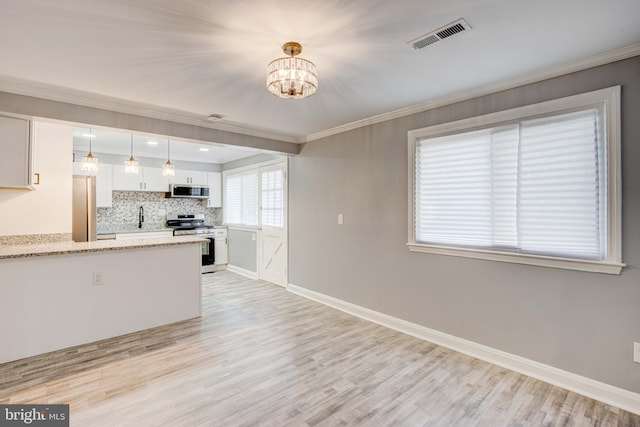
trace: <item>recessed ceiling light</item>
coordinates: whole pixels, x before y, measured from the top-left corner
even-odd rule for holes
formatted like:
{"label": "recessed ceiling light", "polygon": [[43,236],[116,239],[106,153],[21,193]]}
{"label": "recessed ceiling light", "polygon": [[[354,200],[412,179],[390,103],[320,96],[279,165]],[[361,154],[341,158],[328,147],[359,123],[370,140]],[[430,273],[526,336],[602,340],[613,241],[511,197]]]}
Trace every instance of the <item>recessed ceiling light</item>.
{"label": "recessed ceiling light", "polygon": [[90,133],[86,133],[82,135],[85,137],[91,138],[95,138],[95,135]]}
{"label": "recessed ceiling light", "polygon": [[156,141],[147,141],[147,144],[152,145],[158,145],[158,142]]}
{"label": "recessed ceiling light", "polygon": [[199,151],[206,152],[210,151],[209,150],[208,148],[199,148]]}

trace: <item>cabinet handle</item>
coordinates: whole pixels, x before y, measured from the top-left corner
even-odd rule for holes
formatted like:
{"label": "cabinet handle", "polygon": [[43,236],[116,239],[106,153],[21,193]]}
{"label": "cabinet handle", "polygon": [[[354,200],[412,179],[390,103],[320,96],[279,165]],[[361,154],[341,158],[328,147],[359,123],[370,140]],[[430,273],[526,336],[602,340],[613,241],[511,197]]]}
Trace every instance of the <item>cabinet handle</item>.
{"label": "cabinet handle", "polygon": [[39,185],[40,183],[40,175],[39,173],[35,173],[34,175],[36,179],[35,180],[34,185]]}

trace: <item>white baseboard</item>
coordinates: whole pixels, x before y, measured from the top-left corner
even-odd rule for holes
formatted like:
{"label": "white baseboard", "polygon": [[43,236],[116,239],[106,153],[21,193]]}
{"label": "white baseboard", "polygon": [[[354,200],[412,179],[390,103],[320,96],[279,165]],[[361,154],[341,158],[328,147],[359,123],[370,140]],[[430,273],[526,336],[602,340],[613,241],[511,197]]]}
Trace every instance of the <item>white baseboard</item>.
{"label": "white baseboard", "polygon": [[298,295],[392,329],[451,349],[557,386],[633,413],[640,415],[640,394],[623,389],[509,353],[435,330],[363,307],[323,294],[294,285],[289,283],[287,290]]}
{"label": "white baseboard", "polygon": [[239,267],[229,264],[227,266],[227,270],[241,275],[247,277],[251,279],[257,280],[258,278],[257,272],[255,272]]}

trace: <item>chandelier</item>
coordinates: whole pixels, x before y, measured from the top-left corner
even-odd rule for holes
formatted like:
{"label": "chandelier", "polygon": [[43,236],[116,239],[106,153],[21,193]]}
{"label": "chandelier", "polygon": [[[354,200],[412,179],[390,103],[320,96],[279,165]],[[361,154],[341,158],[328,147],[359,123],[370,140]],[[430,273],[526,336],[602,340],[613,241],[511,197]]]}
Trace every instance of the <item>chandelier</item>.
{"label": "chandelier", "polygon": [[302,50],[301,44],[294,42],[287,42],[282,47],[283,52],[289,56],[276,59],[267,65],[267,89],[274,95],[286,99],[300,99],[308,97],[312,95],[317,91],[318,85],[318,76],[317,67],[311,62],[307,60],[296,56],[300,54]]}

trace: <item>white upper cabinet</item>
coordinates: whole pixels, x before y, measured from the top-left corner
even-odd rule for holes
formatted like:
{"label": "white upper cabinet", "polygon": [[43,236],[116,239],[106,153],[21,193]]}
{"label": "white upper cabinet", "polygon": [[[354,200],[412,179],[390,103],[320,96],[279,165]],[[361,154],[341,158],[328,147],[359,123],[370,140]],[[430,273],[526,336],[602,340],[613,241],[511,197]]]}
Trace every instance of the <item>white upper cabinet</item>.
{"label": "white upper cabinet", "polygon": [[169,192],[169,178],[162,175],[162,168],[145,167],[141,168],[144,180],[144,191]]}
{"label": "white upper cabinet", "polygon": [[162,168],[144,167],[139,167],[139,174],[125,174],[123,165],[113,165],[113,189],[124,191],[142,191],[165,192],[169,192],[169,182],[168,177],[162,176]]}
{"label": "white upper cabinet", "polygon": [[201,185],[207,185],[207,172],[201,171],[180,170],[176,170],[176,175],[171,180],[171,184],[178,184]]}
{"label": "white upper cabinet", "polygon": [[2,155],[0,155],[0,188],[30,189],[34,189],[33,159],[34,153],[31,134],[31,122],[27,120],[17,118],[0,116],[0,145],[2,148]]}
{"label": "white upper cabinet", "polygon": [[130,191],[139,191],[143,190],[142,185],[143,182],[142,171],[143,168],[139,168],[140,172],[137,174],[126,174],[125,169],[123,165],[113,165],[113,190]]}
{"label": "white upper cabinet", "polygon": [[113,207],[113,165],[108,165],[104,164],[98,166],[98,170],[96,174],[96,207]]}
{"label": "white upper cabinet", "polygon": [[208,207],[222,207],[222,176],[221,172],[207,172],[207,184],[209,187],[209,191]]}
{"label": "white upper cabinet", "polygon": [[[96,179],[96,207],[112,207],[113,205],[112,201],[113,197],[113,170],[114,166],[109,164],[100,164],[99,162],[97,172],[95,173]],[[82,162],[73,162],[73,175],[81,175],[88,176],[93,174],[82,169]]]}

